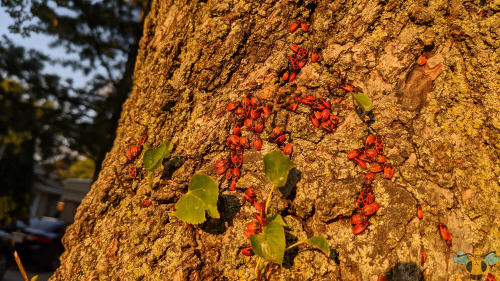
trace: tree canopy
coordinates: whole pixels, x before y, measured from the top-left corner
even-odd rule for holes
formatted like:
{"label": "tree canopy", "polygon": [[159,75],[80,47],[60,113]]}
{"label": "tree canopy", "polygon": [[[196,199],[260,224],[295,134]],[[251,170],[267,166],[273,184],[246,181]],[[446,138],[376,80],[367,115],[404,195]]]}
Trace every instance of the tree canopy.
{"label": "tree canopy", "polygon": [[[23,159],[31,155],[22,170],[33,170],[33,154],[41,162],[51,162],[57,158],[68,156],[67,152],[73,150],[95,162],[94,178],[100,169],[100,164],[112,145],[122,104],[130,93],[134,65],[144,17],[149,8],[149,1],[124,1],[120,0],[106,1],[38,1],[2,0],[3,7],[15,22],[8,29],[23,36],[42,34],[54,39],[49,47],[61,47],[70,55],[63,59],[51,57],[38,50],[28,49],[18,45],[5,35],[0,40],[0,80],[1,86],[0,147],[5,153],[1,161],[7,161],[8,155],[14,157],[14,144],[20,152]],[[63,79],[58,73],[47,73],[46,69],[49,64],[59,66],[62,71],[83,72],[88,79],[83,86],[75,86],[73,79]],[[12,173],[0,169],[0,173],[11,177]],[[3,189],[9,190],[14,188],[10,185]]]}

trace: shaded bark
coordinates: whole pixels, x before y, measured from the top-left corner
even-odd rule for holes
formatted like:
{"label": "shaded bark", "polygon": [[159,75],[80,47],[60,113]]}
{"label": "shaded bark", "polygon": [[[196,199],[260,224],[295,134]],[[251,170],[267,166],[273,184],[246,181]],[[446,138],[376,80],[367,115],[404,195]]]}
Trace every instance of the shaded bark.
{"label": "shaded bark", "polygon": [[[66,251],[52,280],[246,280],[255,278],[253,270],[257,257],[247,258],[238,252],[251,244],[243,233],[255,210],[244,201],[244,189],[251,187],[269,191],[263,172],[262,156],[277,147],[265,140],[262,151],[245,150],[242,177],[235,192],[229,190],[227,181],[215,173],[215,162],[229,155],[225,142],[235,122],[235,116],[225,110],[228,103],[249,96],[272,99],[288,95],[311,95],[330,99],[341,123],[334,134],[317,129],[309,122],[306,108],[301,106],[295,114],[282,109],[266,123],[262,139],[266,140],[274,126],[283,126],[295,150],[292,159],[296,164],[295,185],[270,207],[283,214],[286,222],[298,237],[323,236],[339,256],[330,258],[305,247],[286,259],[288,267],[268,271],[265,277],[271,280],[373,280],[383,274],[396,280],[456,280],[467,273],[464,267],[452,261],[458,250],[486,254],[500,245],[495,214],[499,207],[500,106],[498,96],[499,6],[485,1],[302,1],[269,1],[262,3],[223,1],[156,1],[146,21],[135,68],[133,93],[124,105],[114,146],[106,158],[98,179],[78,209],[74,224],[68,228],[64,241]],[[361,146],[370,131],[382,136],[386,146],[386,156],[397,171],[390,181],[377,175],[373,185],[376,200],[382,207],[370,220],[370,225],[362,234],[354,236],[349,221],[337,217],[352,215],[365,172],[346,158],[346,152]],[[192,231],[172,215],[175,203],[185,191],[194,173],[209,174],[219,183],[221,220],[211,220]],[[173,141],[172,162],[164,163],[164,170],[155,172],[155,184],[150,192],[144,170],[136,180],[128,179],[125,152],[144,133],[148,134],[147,146],[154,147],[167,140]],[[292,84],[275,83],[287,68],[291,43],[320,49],[320,62],[306,64]],[[347,76],[347,83],[363,90],[373,101],[375,122],[369,127],[360,120],[353,109],[351,97],[338,87],[337,64]],[[425,51],[429,53],[428,69],[443,64],[438,73],[422,70],[425,85],[420,85],[412,78],[418,56]],[[440,238],[437,226],[439,222],[447,224],[454,238],[450,247]],[[309,32],[289,32],[288,27],[296,18],[311,23]],[[116,166],[124,183],[137,191],[135,197],[119,186],[112,169]],[[409,104],[411,92],[405,82],[420,86],[417,106]],[[424,220],[416,217],[416,204],[423,206]],[[147,198],[154,203],[148,208],[141,208],[140,203]],[[426,251],[427,261],[421,265],[421,250]],[[134,163],[141,168],[140,157]]]}

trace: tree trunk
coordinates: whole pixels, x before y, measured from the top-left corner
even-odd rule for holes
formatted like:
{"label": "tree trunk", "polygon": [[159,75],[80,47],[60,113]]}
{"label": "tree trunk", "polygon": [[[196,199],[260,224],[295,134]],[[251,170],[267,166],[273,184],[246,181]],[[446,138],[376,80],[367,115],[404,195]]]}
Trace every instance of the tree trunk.
{"label": "tree trunk", "polygon": [[[253,280],[257,258],[240,255],[241,249],[251,244],[244,234],[245,226],[253,217],[254,207],[244,200],[244,191],[251,186],[264,195],[271,189],[263,173],[263,154],[278,148],[267,139],[274,126],[282,126],[287,133],[287,141],[293,144],[292,161],[296,163],[288,184],[271,204],[271,209],[281,213],[294,235],[301,239],[318,235],[326,238],[334,253],[329,257],[307,246],[286,253],[283,268],[268,266],[263,278],[270,280],[377,280],[377,275],[385,275],[391,280],[453,280],[468,275],[465,266],[452,261],[458,250],[482,257],[490,251],[499,250],[500,240],[496,213],[499,208],[500,107],[498,89],[500,3],[496,1],[367,1],[267,1],[261,4],[243,1],[155,1],[146,22],[135,69],[133,92],[124,105],[114,146],[104,161],[100,176],[79,208],[73,225],[69,227],[64,238],[66,250],[53,280]],[[341,122],[333,134],[313,126],[309,119],[310,108],[301,104],[295,113],[283,108],[268,119],[261,135],[264,142],[262,150],[246,149],[237,191],[230,191],[226,179],[215,172],[215,162],[230,155],[225,143],[238,117],[225,109],[228,103],[254,96],[272,101],[287,95],[321,97],[329,101]],[[385,143],[385,155],[396,171],[391,180],[378,173],[372,185],[376,201],[382,206],[368,221],[370,225],[360,235],[354,235],[348,217],[356,211],[356,203],[366,171],[347,158],[348,151],[361,147],[369,134],[380,135]],[[219,183],[220,195],[218,204],[221,220],[211,219],[191,230],[173,215],[175,204],[195,173],[209,174]],[[143,134],[148,134],[147,146],[154,147],[170,139],[174,145],[172,156],[154,176],[154,185],[149,191],[146,171],[142,168],[142,154],[132,162],[139,168],[139,176],[132,180],[127,173],[129,164],[124,154]],[[319,49],[320,59],[315,64],[309,60],[290,84],[279,78],[288,69],[291,43]],[[356,115],[351,94],[340,88],[338,66],[346,77],[346,83],[367,94],[373,103],[373,123],[369,126]],[[438,223],[446,224],[453,238],[451,246],[440,238]],[[296,19],[309,23],[309,30],[289,32],[289,27]],[[427,51],[429,59],[424,66],[417,65],[417,57]],[[416,217],[417,204],[423,207],[423,220]],[[152,206],[141,208],[141,202],[151,200]],[[490,271],[499,276],[500,268],[494,266]],[[251,139],[252,135],[245,127],[242,134]],[[422,264],[421,251],[425,251],[427,258]],[[129,195],[128,186],[135,190],[135,196]],[[120,181],[113,172],[116,165]]]}

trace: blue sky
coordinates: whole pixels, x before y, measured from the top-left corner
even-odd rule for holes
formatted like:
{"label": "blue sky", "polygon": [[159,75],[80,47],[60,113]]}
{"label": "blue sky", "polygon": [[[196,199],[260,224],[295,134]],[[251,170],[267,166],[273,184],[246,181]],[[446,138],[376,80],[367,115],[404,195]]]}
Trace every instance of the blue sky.
{"label": "blue sky", "polygon": [[[27,49],[35,49],[54,58],[68,58],[75,57],[75,55],[71,56],[67,54],[63,48],[53,48],[49,47],[50,42],[51,42],[55,39],[48,36],[35,34],[25,38],[17,34],[13,34],[9,32],[8,26],[14,22],[5,11],[5,8],[0,6],[0,36],[5,35],[17,45],[23,46]],[[76,72],[69,68],[63,68],[62,66],[54,65],[56,66],[47,65],[44,72],[55,74],[63,78],[70,78],[74,80],[74,86],[83,86],[89,78],[84,76],[82,72],[76,71]]]}

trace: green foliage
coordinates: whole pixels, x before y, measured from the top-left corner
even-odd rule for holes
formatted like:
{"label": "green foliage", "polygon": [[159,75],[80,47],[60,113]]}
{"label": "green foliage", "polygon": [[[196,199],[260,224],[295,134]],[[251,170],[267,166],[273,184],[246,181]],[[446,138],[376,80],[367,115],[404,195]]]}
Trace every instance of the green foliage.
{"label": "green foliage", "polygon": [[281,265],[283,261],[284,254],[286,245],[286,241],[285,237],[284,228],[279,222],[273,221],[263,228],[263,232],[259,234],[251,235],[250,238],[253,251],[259,256],[264,259]]}
{"label": "green foliage", "polygon": [[172,149],[172,145],[170,141],[166,141],[160,145],[157,149],[148,148],[145,145],[145,152],[143,156],[143,163],[144,167],[149,173],[148,181],[150,188],[153,184],[153,172],[158,168],[159,168],[165,158],[170,158],[170,152]]}
{"label": "green foliage", "polygon": [[[33,157],[35,145],[33,141],[27,140],[18,145],[12,143],[8,144],[3,147],[3,153],[0,162],[0,225],[8,224],[10,221],[26,216],[30,213],[28,208],[31,200],[31,189],[34,179],[34,174],[33,170],[34,162]],[[0,151],[2,147],[0,144]]]}
{"label": "green foliage", "polygon": [[316,247],[322,251],[325,255],[329,256],[330,252],[330,249],[327,242],[325,238],[317,236],[310,238],[307,241],[307,243]]}
{"label": "green foliage", "polygon": [[205,211],[207,211],[209,216],[213,218],[219,218],[220,215],[217,209],[217,205],[219,190],[215,181],[210,177],[206,175],[194,175],[189,185],[187,193],[182,196],[176,204],[177,211],[173,214],[178,218],[187,223],[192,224],[198,224],[202,223],[206,220],[205,215]]}
{"label": "green foliage", "polygon": [[76,162],[71,165],[69,169],[69,173],[65,176],[67,177],[85,179],[91,179],[93,176],[95,168],[95,164],[93,160],[89,158],[85,158],[81,159],[80,158],[76,160]]}
{"label": "green foliage", "polygon": [[264,156],[265,172],[266,176],[271,182],[279,187],[284,186],[287,180],[289,170],[296,165],[285,155],[279,150],[274,151],[270,152]]}
{"label": "green foliage", "polygon": [[354,106],[361,109],[364,115],[373,109],[372,101],[371,100],[366,94],[362,93],[352,93],[352,94],[354,101]]}
{"label": "green foliage", "polygon": [[163,159],[171,157],[170,156],[170,152],[172,149],[172,145],[170,141],[165,141],[167,142],[162,143],[157,149],[147,148],[143,156],[143,162],[144,168],[150,172],[152,172],[158,168],[161,164],[163,160]]}
{"label": "green foliage", "polygon": [[[264,213],[268,213],[261,233],[252,235],[250,237],[252,248],[255,254],[267,261],[282,265],[285,251],[303,243],[307,243],[318,248],[329,256],[330,250],[327,241],[321,237],[313,237],[307,240],[296,243],[286,249],[286,240],[284,227],[287,226],[281,215],[268,212],[269,203],[272,197],[272,194],[276,186],[281,186],[285,185],[289,171],[295,164],[286,156],[280,151],[272,151],[264,156],[265,170],[266,177],[274,184],[266,201]],[[256,269],[258,277],[260,274],[258,264]]]}
{"label": "green foliage", "polygon": [[277,214],[268,214],[267,217],[268,222],[274,222],[279,224],[284,227],[286,227],[287,226],[281,215]]}
{"label": "green foliage", "polygon": [[[1,7],[10,15],[14,22],[9,28],[11,32],[27,36],[34,34],[43,34],[53,38],[51,46],[64,48],[69,55],[64,58],[47,56],[35,50],[27,50],[15,44],[5,36],[0,41],[0,80],[5,77],[19,81],[23,88],[23,96],[40,106],[40,114],[36,114],[39,127],[44,129],[43,141],[50,145],[40,145],[39,150],[42,160],[51,159],[54,155],[61,156],[61,143],[94,160],[98,171],[106,153],[111,149],[123,104],[130,92],[139,39],[142,35],[143,22],[150,9],[151,0],[67,1],[32,1],[4,0]],[[84,85],[75,86],[71,77],[64,80],[58,75],[48,74],[43,67],[50,64],[70,68],[66,73],[81,72],[88,78]],[[37,144],[43,137],[36,134]],[[22,119],[10,119],[18,122],[23,123]],[[13,111],[18,110],[12,106]]]}

